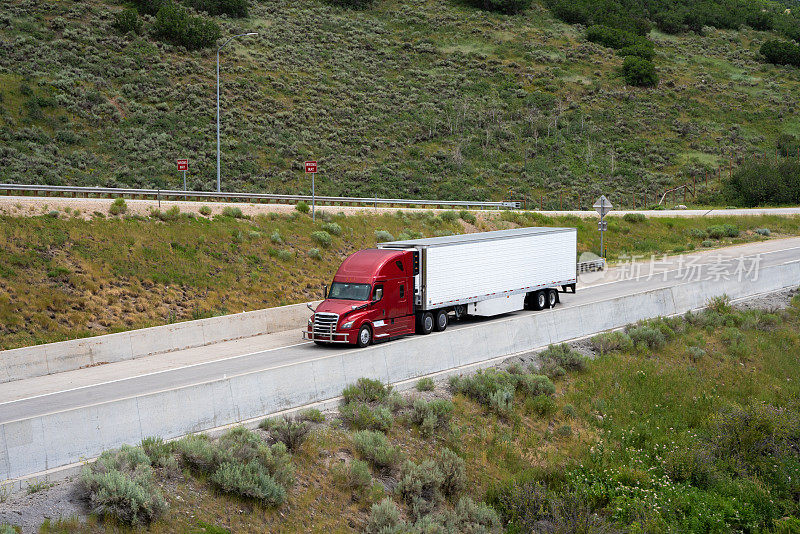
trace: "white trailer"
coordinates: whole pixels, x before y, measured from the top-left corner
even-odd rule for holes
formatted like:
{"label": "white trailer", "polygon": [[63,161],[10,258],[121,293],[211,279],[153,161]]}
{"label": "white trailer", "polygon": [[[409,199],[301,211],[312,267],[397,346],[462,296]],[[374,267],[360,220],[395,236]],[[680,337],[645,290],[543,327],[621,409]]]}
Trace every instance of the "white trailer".
{"label": "white trailer", "polygon": [[457,317],[464,314],[491,316],[527,308],[540,309],[553,306],[559,301],[558,291],[576,290],[577,230],[572,228],[531,227],[507,230],[382,243],[377,246],[383,249],[411,249],[415,251],[414,301],[417,309],[426,311],[443,310],[454,312]]}

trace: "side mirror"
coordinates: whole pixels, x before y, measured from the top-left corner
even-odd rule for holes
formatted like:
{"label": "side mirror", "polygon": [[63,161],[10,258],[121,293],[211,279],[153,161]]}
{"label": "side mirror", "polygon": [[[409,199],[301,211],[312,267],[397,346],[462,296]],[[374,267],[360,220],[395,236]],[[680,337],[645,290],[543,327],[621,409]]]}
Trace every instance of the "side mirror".
{"label": "side mirror", "polygon": [[376,289],[373,295],[373,302],[376,302],[381,300],[382,298],[383,288],[376,288]]}
{"label": "side mirror", "polygon": [[327,299],[328,287],[325,283],[322,287],[323,291],[323,300],[326,299]]}

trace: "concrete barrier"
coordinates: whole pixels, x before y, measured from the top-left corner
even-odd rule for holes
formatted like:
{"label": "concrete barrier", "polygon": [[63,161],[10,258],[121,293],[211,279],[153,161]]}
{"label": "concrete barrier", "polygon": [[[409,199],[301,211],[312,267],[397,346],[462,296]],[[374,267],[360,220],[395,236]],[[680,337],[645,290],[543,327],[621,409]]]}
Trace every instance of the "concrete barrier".
{"label": "concrete barrier", "polygon": [[412,337],[363,349],[328,355],[319,358],[184,387],[0,424],[0,481],[22,477],[97,456],[104,450],[138,442],[147,436],[160,436],[166,439],[260,417],[296,407],[337,397],[345,386],[363,375],[390,383],[397,383],[425,375],[450,370],[623,326],[642,319],[678,314],[703,307],[710,297],[726,294],[735,299],[800,285],[800,261],[761,269],[758,280],[698,281],[571,307],[557,308],[545,313],[520,315],[429,336]]}
{"label": "concrete barrier", "polygon": [[257,335],[304,327],[310,314],[305,303],[265,309],[118,333],[8,350],[0,351],[0,383],[73,370],[102,363],[115,362]]}

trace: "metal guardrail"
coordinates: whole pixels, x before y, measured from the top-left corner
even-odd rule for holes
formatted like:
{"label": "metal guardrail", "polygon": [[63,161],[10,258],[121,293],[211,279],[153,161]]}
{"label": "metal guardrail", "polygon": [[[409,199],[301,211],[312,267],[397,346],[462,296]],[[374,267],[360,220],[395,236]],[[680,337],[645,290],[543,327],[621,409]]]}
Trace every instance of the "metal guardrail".
{"label": "metal guardrail", "polygon": [[[20,184],[2,184],[0,186],[0,194],[12,195],[16,193],[42,193],[48,196],[56,194],[88,197],[92,196],[105,197],[140,197],[197,199],[247,201],[260,203],[312,201],[311,195],[272,194],[168,190],[95,187],[60,186]],[[501,202],[386,198],[315,196],[315,202],[325,204],[356,204],[389,206],[396,205],[443,206],[473,208],[515,209],[521,206],[520,202],[499,201]]]}
{"label": "metal guardrail", "polygon": [[600,258],[595,260],[580,262],[577,263],[577,270],[578,274],[589,272],[596,272],[605,270],[606,264],[605,260],[602,258]]}

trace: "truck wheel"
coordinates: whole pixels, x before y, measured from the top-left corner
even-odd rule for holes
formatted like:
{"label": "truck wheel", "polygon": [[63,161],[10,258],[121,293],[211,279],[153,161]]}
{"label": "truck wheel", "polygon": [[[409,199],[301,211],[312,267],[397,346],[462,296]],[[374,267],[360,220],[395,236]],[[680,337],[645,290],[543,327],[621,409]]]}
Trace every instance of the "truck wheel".
{"label": "truck wheel", "polygon": [[440,332],[445,330],[447,328],[448,320],[448,316],[446,310],[437,310],[435,317],[435,329]]}
{"label": "truck wheel", "polygon": [[371,344],[372,340],[372,329],[367,325],[365,325],[360,328],[358,335],[357,342],[358,347],[365,347]]}
{"label": "truck wheel", "polygon": [[546,291],[540,290],[535,293],[533,303],[533,310],[542,310],[546,308],[547,304],[547,298]]}
{"label": "truck wheel", "polygon": [[558,298],[557,291],[554,289],[550,289],[547,294],[548,298],[548,307],[553,309],[558,301]]}
{"label": "truck wheel", "polygon": [[426,335],[432,332],[434,328],[434,319],[433,315],[429,312],[425,312],[419,316],[418,327],[418,334]]}

